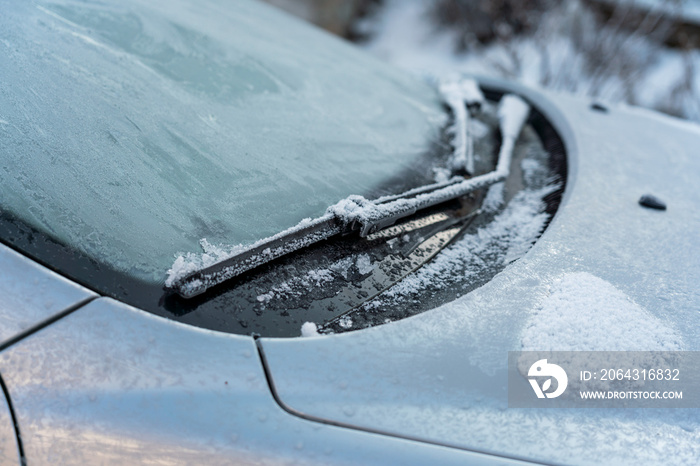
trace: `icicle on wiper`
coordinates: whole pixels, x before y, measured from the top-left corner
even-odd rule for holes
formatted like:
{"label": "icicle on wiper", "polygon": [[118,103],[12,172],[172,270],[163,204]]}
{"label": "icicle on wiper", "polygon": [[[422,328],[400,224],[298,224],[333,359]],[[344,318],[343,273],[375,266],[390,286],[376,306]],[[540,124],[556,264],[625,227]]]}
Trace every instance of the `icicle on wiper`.
{"label": "icicle on wiper", "polygon": [[[209,288],[285,255],[339,234],[358,233],[360,237],[365,237],[421,210],[455,199],[504,180],[508,177],[514,144],[529,114],[529,106],[517,96],[507,95],[501,99],[498,110],[500,131],[503,137],[495,170],[469,179],[455,177],[451,182],[435,184],[412,190],[397,196],[390,196],[371,201],[361,196],[351,196],[328,208],[325,215],[313,220],[306,219],[297,226],[243,248],[232,251],[229,255],[221,254],[217,255],[205,254],[207,260],[196,266],[180,256],[169,271],[165,285],[183,297],[190,298],[201,294]],[[460,112],[455,112],[457,119]]]}

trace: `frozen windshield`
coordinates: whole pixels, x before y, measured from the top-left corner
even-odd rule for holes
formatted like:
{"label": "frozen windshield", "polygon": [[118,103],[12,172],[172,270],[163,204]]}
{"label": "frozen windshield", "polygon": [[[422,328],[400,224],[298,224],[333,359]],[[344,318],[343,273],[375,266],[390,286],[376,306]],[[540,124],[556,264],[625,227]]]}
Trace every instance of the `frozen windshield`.
{"label": "frozen windshield", "polygon": [[[100,266],[158,286],[178,253],[200,250],[201,239],[213,244],[248,244],[292,226],[307,217],[318,217],[330,205],[351,194],[375,197],[429,181],[425,161],[446,122],[439,98],[431,87],[385,66],[344,43],[267,7],[250,1],[44,1],[3,4],[0,22],[0,211],[5,226],[14,225],[2,238],[10,243],[39,232],[53,244],[67,245]],[[28,252],[53,265],[38,246]]]}

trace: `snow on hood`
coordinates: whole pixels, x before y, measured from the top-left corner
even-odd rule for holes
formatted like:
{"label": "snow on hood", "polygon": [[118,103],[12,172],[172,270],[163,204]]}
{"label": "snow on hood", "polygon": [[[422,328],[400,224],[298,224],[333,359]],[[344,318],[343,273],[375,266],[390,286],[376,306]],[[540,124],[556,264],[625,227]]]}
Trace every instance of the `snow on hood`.
{"label": "snow on hood", "polygon": [[670,325],[637,304],[624,293],[608,282],[587,272],[577,272],[563,275],[560,279],[550,286],[550,293],[542,302],[531,318],[522,333],[522,351],[679,351],[683,349],[682,338]]}

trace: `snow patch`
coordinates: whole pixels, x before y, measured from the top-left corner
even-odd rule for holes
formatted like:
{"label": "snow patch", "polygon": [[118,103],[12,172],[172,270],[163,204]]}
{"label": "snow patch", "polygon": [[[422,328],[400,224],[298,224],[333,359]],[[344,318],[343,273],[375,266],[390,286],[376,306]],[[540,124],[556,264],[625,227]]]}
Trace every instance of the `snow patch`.
{"label": "snow patch", "polygon": [[265,305],[274,299],[285,299],[302,297],[308,293],[311,289],[320,287],[334,279],[334,271],[330,268],[321,268],[319,269],[314,269],[301,276],[294,277],[275,286],[265,293],[257,296],[256,300]]}
{"label": "snow patch", "polygon": [[[386,291],[373,302],[378,305],[384,304],[413,295],[419,290],[432,289],[442,289],[451,285],[455,272],[468,276],[475,276],[488,264],[500,263],[506,265],[525,254],[540,235],[548,218],[542,198],[561,186],[556,184],[537,189],[521,191],[513,198],[502,212],[495,216],[493,220],[471,234],[466,235],[434,257],[431,261]],[[368,303],[366,309],[373,304]]]}
{"label": "snow patch", "polygon": [[441,167],[433,167],[433,178],[436,183],[444,183],[448,181],[452,175],[452,171],[450,169]]}
{"label": "snow patch", "polygon": [[579,272],[565,275],[551,286],[550,293],[543,301],[523,332],[521,340],[523,351],[679,351],[684,347],[681,338],[677,332],[664,321],[656,317],[631,300],[627,295],[606,281],[586,272]]}
{"label": "snow patch", "polygon": [[545,167],[539,161],[532,159],[522,159],[521,166],[525,183],[530,183],[532,180],[537,178],[547,171]]}

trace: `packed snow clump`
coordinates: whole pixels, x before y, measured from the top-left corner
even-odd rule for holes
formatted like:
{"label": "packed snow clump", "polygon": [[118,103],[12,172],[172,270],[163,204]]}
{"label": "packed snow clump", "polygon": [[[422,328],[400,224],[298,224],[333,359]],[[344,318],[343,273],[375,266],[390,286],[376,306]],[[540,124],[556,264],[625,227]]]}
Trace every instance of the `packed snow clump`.
{"label": "packed snow clump", "polygon": [[167,272],[166,286],[170,287],[174,285],[176,281],[192,273],[215,264],[244,250],[242,245],[229,246],[229,247],[210,244],[205,237],[199,241],[203,251],[201,254],[189,252],[178,256],[175,260],[172,266]]}
{"label": "packed snow clump", "polygon": [[306,322],[302,325],[301,330],[301,336],[304,337],[312,337],[319,336],[318,330],[316,324],[312,322]]}
{"label": "packed snow clump", "polygon": [[366,275],[370,273],[374,269],[374,265],[372,264],[370,256],[367,254],[362,254],[358,256],[356,264],[358,271],[361,275]]}

